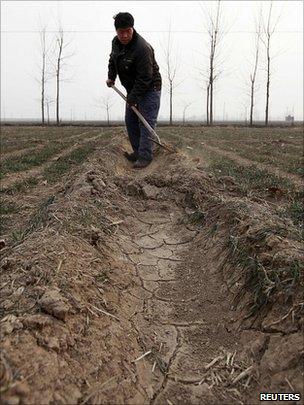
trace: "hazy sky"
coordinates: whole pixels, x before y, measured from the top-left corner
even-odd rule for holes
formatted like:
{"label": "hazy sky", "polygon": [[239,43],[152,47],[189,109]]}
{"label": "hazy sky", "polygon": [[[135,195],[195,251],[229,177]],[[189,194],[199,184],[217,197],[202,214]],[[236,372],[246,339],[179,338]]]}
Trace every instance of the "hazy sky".
{"label": "hazy sky", "polygon": [[[160,117],[167,118],[169,109],[164,50],[168,36],[168,30],[171,21],[172,55],[178,61],[177,82],[181,84],[174,91],[174,117],[181,117],[186,103],[193,103],[188,107],[186,117],[205,119],[206,101],[205,83],[200,72],[207,68],[208,38],[205,27],[206,19],[202,8],[215,8],[216,2],[175,1],[1,1],[1,118],[40,118],[40,91],[38,82],[40,57],[39,32],[40,21],[48,26],[47,41],[53,44],[59,16],[65,33],[65,39],[71,43],[66,53],[73,53],[63,73],[65,80],[61,85],[61,119],[105,119],[105,112],[98,104],[101,97],[111,96],[115,103],[111,110],[111,118],[123,118],[124,103],[114,91],[106,87],[108,57],[111,49],[111,41],[115,34],[112,16],[120,11],[129,11],[134,17],[136,30],[153,46],[164,82],[162,93]],[[215,119],[244,119],[246,110],[249,114],[248,84],[248,79],[253,53],[254,31],[254,17],[261,6],[266,17],[270,1],[222,1],[223,26],[229,31],[223,38],[220,49],[221,73],[216,84],[215,103]],[[283,119],[286,113],[294,113],[296,119],[303,119],[303,3],[299,1],[273,1],[273,20],[280,16],[273,39],[272,54],[274,55],[271,80],[270,119]],[[265,50],[262,46],[257,82],[259,86],[256,103],[256,119],[263,119],[265,107]],[[53,99],[55,94],[55,78],[49,81],[47,90],[49,99]],[[50,114],[54,119],[54,103],[50,108]],[[123,89],[117,79],[118,88]]]}

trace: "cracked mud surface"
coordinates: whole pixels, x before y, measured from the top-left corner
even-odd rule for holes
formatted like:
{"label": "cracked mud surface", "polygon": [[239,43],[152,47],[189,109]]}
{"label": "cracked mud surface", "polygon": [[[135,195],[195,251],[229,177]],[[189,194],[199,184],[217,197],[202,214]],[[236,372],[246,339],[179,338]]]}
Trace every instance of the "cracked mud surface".
{"label": "cracked mud surface", "polygon": [[[206,256],[202,247],[198,230],[190,228],[188,224],[183,223],[184,210],[176,204],[147,200],[143,200],[137,206],[137,215],[125,218],[125,231],[117,237],[117,243],[125,262],[134,268],[138,281],[137,286],[127,292],[140,301],[140,310],[135,312],[132,317],[132,323],[141,343],[142,353],[153,352],[138,361],[138,374],[146,381],[142,385],[145,391],[146,403],[154,404],[201,403],[215,403],[223,398],[214,396],[202,381],[206,364],[210,363],[218,354],[220,350],[234,352],[237,348],[237,340],[228,325],[232,318],[226,291],[220,287],[216,266]],[[134,204],[135,208],[137,203],[135,198]]]}

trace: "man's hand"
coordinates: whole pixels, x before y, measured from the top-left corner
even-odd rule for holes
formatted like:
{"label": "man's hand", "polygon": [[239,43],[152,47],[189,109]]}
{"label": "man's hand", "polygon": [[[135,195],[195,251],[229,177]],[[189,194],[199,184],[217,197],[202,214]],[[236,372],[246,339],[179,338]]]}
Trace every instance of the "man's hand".
{"label": "man's hand", "polygon": [[129,108],[133,107],[137,108],[139,106],[135,103],[133,102],[131,103],[127,103]]}
{"label": "man's hand", "polygon": [[127,99],[127,103],[129,107],[136,107],[137,109],[137,105],[138,105],[136,101],[132,96],[131,98],[128,94]]}
{"label": "man's hand", "polygon": [[116,82],[110,79],[108,79],[107,78],[106,83],[108,87],[112,87],[115,83]]}

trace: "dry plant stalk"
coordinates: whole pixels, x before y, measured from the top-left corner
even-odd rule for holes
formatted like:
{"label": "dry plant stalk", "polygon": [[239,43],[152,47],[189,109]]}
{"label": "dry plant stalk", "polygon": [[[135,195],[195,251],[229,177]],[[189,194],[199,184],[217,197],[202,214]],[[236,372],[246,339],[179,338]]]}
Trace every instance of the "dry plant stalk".
{"label": "dry plant stalk", "polygon": [[138,359],[133,360],[134,363],[142,359],[151,353],[152,353],[152,350],[150,350],[148,351],[142,355],[137,358]]}
{"label": "dry plant stalk", "polygon": [[97,307],[91,304],[90,304],[92,307],[93,308],[97,311],[104,314],[117,320],[120,321],[120,319],[114,315]]}
{"label": "dry plant stalk", "polygon": [[242,372],[233,380],[231,384],[234,385],[242,379],[252,373],[253,369],[253,365],[250,366]]}
{"label": "dry plant stalk", "polygon": [[215,364],[220,360],[223,359],[223,356],[221,355],[213,359],[210,363],[205,366],[205,370],[207,371],[208,370]]}

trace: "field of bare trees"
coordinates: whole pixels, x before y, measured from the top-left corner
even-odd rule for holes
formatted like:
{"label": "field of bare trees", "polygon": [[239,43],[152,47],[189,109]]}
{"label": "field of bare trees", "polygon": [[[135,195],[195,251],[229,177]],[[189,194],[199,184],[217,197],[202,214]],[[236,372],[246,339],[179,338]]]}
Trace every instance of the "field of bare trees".
{"label": "field of bare trees", "polygon": [[[189,76],[188,70],[182,57],[182,51],[174,37],[177,28],[170,22],[160,49],[157,55],[163,78],[163,96],[166,96],[167,112],[163,120],[169,121],[170,126],[178,121],[187,122],[191,110],[197,103],[201,105],[199,117],[199,123],[205,123],[209,126],[219,122],[219,111],[223,108],[223,116],[221,121],[227,121],[225,108],[230,109],[227,101],[227,107],[218,92],[225,83],[225,77],[229,76],[227,64],[227,37],[231,32],[235,23],[227,18],[221,0],[209,5],[199,4],[200,11],[202,16],[202,31],[206,38],[199,49],[194,48],[193,52],[202,53],[202,59],[199,65],[195,67],[195,77]],[[251,35],[248,39],[248,52],[244,57],[244,66],[234,67],[235,75],[240,77],[240,87],[244,93],[244,97],[240,98],[239,111],[245,111],[245,116],[241,119],[252,127],[258,121],[266,126],[270,123],[272,92],[274,86],[283,86],[275,78],[278,62],[277,57],[280,52],[274,44],[274,37],[277,33],[280,20],[280,15],[272,1],[267,6],[261,7],[252,15],[251,22],[248,28]],[[58,125],[68,119],[62,119],[62,111],[71,110],[70,122],[76,120],[73,111],[74,107],[62,101],[65,97],[66,82],[72,86],[76,84],[73,80],[74,70],[73,61],[76,51],[76,44],[58,16],[56,31],[48,31],[47,24],[40,22],[38,32],[40,42],[38,51],[39,57],[38,70],[35,74],[35,79],[38,85],[41,122],[43,125],[52,122]],[[115,95],[101,87],[98,98],[93,96],[90,104],[93,110],[98,111],[100,116],[109,126],[114,120],[113,106],[117,104]],[[196,79],[197,88],[201,90],[199,98],[190,94],[180,93],[180,86],[189,79]],[[256,112],[258,102],[259,113],[258,118]],[[175,112],[179,104],[179,115]],[[190,42],[187,46],[192,47]]]}

